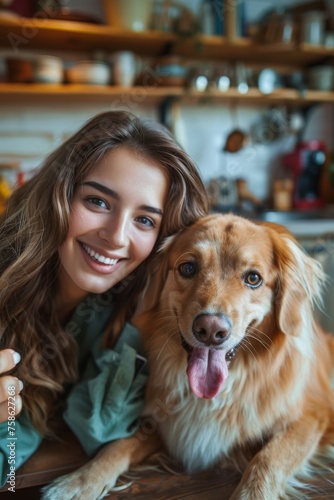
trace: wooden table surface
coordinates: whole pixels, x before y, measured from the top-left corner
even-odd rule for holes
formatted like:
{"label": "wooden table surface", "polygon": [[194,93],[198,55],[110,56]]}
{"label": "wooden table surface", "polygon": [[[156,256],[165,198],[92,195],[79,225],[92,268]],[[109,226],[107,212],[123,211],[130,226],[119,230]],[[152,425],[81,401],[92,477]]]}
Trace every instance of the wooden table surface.
{"label": "wooden table surface", "polygon": [[[137,500],[173,500],[177,499],[190,500],[228,500],[238,482],[239,475],[230,473],[224,474],[220,471],[210,471],[192,476],[182,475],[177,476],[164,472],[146,472],[140,472],[140,479],[134,481],[132,485],[122,491],[111,493],[105,498],[111,500],[128,500],[129,498]],[[315,488],[312,492],[308,494],[308,498],[322,500],[334,500],[334,477],[328,477],[320,480],[315,483]],[[1,500],[40,500],[40,486],[26,489],[17,490],[15,494],[7,492],[0,493]]]}
{"label": "wooden table surface", "polygon": [[[184,475],[176,476],[165,472],[159,473],[148,473],[142,474],[141,479],[122,492],[112,493],[106,498],[113,500],[126,500],[131,497],[137,500],[164,500],[183,499],[190,500],[194,499],[211,500],[228,500],[239,482],[240,475],[236,473],[227,472],[215,470],[191,476]],[[334,500],[334,473],[331,478],[322,479],[315,484],[315,488],[308,498],[314,498],[324,500]]]}
{"label": "wooden table surface", "polygon": [[[164,471],[148,471],[137,473],[138,478],[126,489],[111,493],[105,498],[111,500],[127,500],[131,498],[138,500],[172,500],[177,499],[228,500],[237,485],[240,478],[239,474],[216,469],[191,476],[184,474],[175,475]],[[72,433],[66,429],[63,441],[59,442],[44,441],[39,450],[16,472],[16,491],[14,495],[5,488],[0,491],[0,500],[12,499],[17,500],[40,500],[40,486],[63,474],[75,469],[88,460],[80,444]],[[308,498],[322,500],[334,500],[334,473],[328,478],[321,478],[316,482],[313,491],[308,494]]]}

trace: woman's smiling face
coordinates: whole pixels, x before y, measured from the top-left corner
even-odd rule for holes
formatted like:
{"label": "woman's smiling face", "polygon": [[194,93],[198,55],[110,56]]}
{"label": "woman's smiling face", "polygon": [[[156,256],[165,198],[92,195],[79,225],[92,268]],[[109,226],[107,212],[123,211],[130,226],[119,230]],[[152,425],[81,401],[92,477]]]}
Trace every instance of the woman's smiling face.
{"label": "woman's smiling face", "polygon": [[168,177],[162,166],[130,149],[122,146],[109,152],[92,170],[74,192],[68,235],[59,252],[61,261],[60,280],[60,294],[79,302],[88,292],[103,293],[133,272],[150,254],[156,242],[161,224],[168,188]]}

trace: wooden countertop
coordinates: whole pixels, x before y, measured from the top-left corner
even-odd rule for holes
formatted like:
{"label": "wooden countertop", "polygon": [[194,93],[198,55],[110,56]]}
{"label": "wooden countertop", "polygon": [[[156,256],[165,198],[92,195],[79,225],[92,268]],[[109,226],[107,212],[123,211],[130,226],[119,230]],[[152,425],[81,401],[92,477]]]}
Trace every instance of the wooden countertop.
{"label": "wooden countertop", "polygon": [[[228,500],[241,477],[236,473],[217,469],[193,475],[187,475],[183,473],[176,475],[168,472],[152,471],[141,472],[136,474],[137,478],[130,487],[118,492],[111,493],[105,498],[111,500],[126,500],[131,497],[137,500],[170,500],[179,499],[190,500],[194,499],[209,500]],[[16,472],[16,485],[15,500],[40,500],[40,486],[63,474],[67,473],[86,462],[87,458],[76,438],[66,429],[64,433],[62,442],[44,441],[38,451]],[[319,500],[334,500],[334,479],[332,473],[331,477],[320,477],[309,494],[309,498],[315,498]],[[5,488],[0,491],[0,500],[14,499],[13,493],[9,492]]]}

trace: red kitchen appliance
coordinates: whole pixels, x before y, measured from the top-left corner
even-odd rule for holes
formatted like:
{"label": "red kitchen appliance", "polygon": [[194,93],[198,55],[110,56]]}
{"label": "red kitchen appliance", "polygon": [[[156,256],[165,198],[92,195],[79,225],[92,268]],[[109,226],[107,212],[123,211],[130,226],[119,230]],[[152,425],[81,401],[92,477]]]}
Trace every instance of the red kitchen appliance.
{"label": "red kitchen appliance", "polygon": [[326,161],[326,152],[324,143],[315,140],[297,143],[296,149],[292,152],[283,156],[284,167],[291,169],[294,187],[293,192],[293,206],[297,209],[315,209],[320,208],[325,204],[320,195],[320,184],[322,172]]}

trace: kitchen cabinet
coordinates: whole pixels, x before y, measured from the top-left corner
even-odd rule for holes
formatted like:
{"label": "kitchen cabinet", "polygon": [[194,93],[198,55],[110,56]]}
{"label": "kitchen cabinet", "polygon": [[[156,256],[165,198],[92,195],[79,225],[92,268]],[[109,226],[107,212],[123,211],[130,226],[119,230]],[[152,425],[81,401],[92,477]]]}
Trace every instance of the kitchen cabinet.
{"label": "kitchen cabinet", "polygon": [[[292,69],[301,69],[334,56],[334,49],[304,44],[292,45],[276,44],[264,45],[247,38],[230,39],[222,36],[195,35],[187,38],[182,38],[175,34],[156,31],[136,32],[87,23],[45,19],[9,18],[0,20],[0,48],[8,50],[17,55],[24,55],[24,51],[37,49],[47,51],[63,50],[83,52],[98,50],[113,52],[121,50],[131,50],[142,56],[159,56],[165,54],[176,54],[191,60],[224,61],[230,62],[241,61],[246,63],[272,67],[283,65]],[[33,96],[34,102],[57,99],[70,100],[77,103],[88,98],[90,102],[98,102],[127,97],[140,101],[159,103],[169,97],[197,102],[220,102],[236,100],[240,103],[250,103],[260,105],[283,103],[301,106],[319,102],[334,102],[334,92],[328,92],[309,90],[302,93],[294,89],[279,89],[268,95],[261,94],[257,88],[250,88],[248,93],[241,95],[234,87],[225,92],[214,90],[202,92],[182,87],[140,86],[128,89],[111,85],[107,86],[74,85],[68,84],[57,85],[45,84],[20,84],[0,82],[0,102],[30,102]]]}

